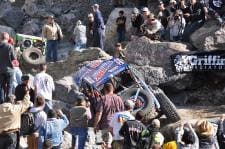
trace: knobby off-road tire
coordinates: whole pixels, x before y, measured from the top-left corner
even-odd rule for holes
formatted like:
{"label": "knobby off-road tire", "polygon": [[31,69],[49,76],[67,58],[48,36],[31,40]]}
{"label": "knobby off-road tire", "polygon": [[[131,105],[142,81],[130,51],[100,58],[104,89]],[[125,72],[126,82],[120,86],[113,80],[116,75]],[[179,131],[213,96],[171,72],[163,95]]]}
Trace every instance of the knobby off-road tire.
{"label": "knobby off-road tire", "polygon": [[163,114],[165,114],[165,115],[170,122],[176,122],[180,120],[181,120],[181,118],[177,111],[175,106],[165,94],[161,89],[157,89],[157,92],[156,90],[155,95],[157,99],[160,104],[160,109]]}
{"label": "knobby off-road tire", "polygon": [[[152,101],[151,97],[148,92],[142,89],[140,89],[138,96],[139,97],[141,97],[144,101],[144,105],[140,110],[141,110],[143,111],[145,115],[145,119],[146,121],[149,120],[150,116],[149,116],[152,112],[154,106],[153,99]],[[132,88],[125,91],[125,92],[121,94],[121,97],[124,101],[130,99],[130,97],[135,96],[138,89],[139,88]],[[139,110],[138,111],[133,111],[132,114],[135,115],[136,115],[136,114]]]}
{"label": "knobby off-road tire", "polygon": [[28,48],[23,51],[22,56],[24,61],[29,64],[33,65],[37,65],[45,63],[45,57],[41,52],[41,50],[37,48],[31,47],[32,48]]}

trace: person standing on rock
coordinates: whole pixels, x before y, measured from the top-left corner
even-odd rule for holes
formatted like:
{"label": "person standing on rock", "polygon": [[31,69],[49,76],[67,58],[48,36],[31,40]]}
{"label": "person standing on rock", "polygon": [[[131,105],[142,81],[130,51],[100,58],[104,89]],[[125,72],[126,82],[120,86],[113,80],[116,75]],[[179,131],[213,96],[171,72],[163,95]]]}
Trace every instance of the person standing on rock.
{"label": "person standing on rock", "polygon": [[55,87],[53,79],[50,75],[46,73],[47,69],[47,65],[45,64],[41,64],[40,67],[40,73],[37,74],[34,78],[34,83],[35,91],[36,95],[40,95],[44,97],[45,99],[45,105],[44,110],[47,114],[49,110],[52,109],[52,93],[55,89]]}
{"label": "person standing on rock", "polygon": [[63,36],[62,31],[59,25],[54,21],[54,17],[53,15],[49,15],[48,17],[47,24],[45,24],[42,30],[42,36],[47,39],[47,45],[46,58],[46,62],[56,62],[58,60],[58,56],[57,52],[58,44],[59,40],[61,40]]}
{"label": "person standing on rock", "polygon": [[104,91],[104,96],[102,97],[101,98],[97,105],[96,111],[97,111],[96,113],[94,125],[94,129],[96,130],[98,129],[102,130],[103,136],[103,140],[107,147],[107,148],[111,148],[112,138],[112,136],[110,132],[109,131],[110,126],[110,122],[114,113],[119,112],[124,110],[124,105],[122,99],[114,93],[114,89],[112,84],[110,83],[106,83],[103,89]]}
{"label": "person standing on rock", "polygon": [[79,20],[78,20],[75,28],[73,33],[75,37],[75,46],[74,50],[82,52],[81,48],[82,49],[86,48],[87,39],[86,34],[86,26],[82,25],[82,22]]}
{"label": "person standing on rock", "polygon": [[13,46],[12,45],[8,43],[9,38],[9,34],[5,32],[3,32],[0,36],[0,105],[2,102],[3,104],[5,99],[8,95],[12,94],[13,86],[13,81],[14,71],[12,62],[16,59],[16,55],[15,55]]}
{"label": "person standing on rock", "polygon": [[88,29],[87,34],[87,46],[91,46],[93,43],[93,27],[94,17],[92,13],[90,13],[89,15],[88,13],[88,18],[87,31]]}
{"label": "person standing on rock", "polygon": [[135,32],[132,34],[136,35],[139,35],[141,32],[141,26],[144,22],[144,20],[143,16],[142,16],[137,8],[134,8],[132,12],[131,23],[132,23],[132,27],[135,28]]}
{"label": "person standing on rock", "polygon": [[99,5],[98,4],[94,4],[92,7],[94,12],[94,16],[93,29],[93,45],[94,47],[98,47],[102,49],[103,51],[104,47],[104,36],[105,28],[104,21],[102,15],[102,14],[99,9]]}
{"label": "person standing on rock", "polygon": [[120,11],[119,12],[119,16],[116,20],[117,28],[118,38],[118,42],[120,42],[120,43],[124,41],[125,41],[126,26],[126,17],[124,15],[124,11],[122,10]]}

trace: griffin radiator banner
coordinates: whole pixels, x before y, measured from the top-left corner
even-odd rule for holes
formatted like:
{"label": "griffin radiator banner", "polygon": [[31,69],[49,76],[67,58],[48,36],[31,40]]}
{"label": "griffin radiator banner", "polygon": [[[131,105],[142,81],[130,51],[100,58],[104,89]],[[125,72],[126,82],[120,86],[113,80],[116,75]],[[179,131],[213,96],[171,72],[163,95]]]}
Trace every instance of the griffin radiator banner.
{"label": "griffin radiator banner", "polygon": [[178,73],[192,72],[203,71],[225,71],[225,50],[218,50],[220,51],[201,52],[194,52],[182,53],[176,54],[171,56],[173,70]]}

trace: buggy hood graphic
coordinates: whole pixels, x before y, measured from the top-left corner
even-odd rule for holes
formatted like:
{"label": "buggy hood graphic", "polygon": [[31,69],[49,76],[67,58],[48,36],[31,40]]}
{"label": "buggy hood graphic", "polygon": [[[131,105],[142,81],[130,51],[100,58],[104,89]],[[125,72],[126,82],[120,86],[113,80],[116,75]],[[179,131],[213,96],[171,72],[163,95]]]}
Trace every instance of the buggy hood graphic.
{"label": "buggy hood graphic", "polygon": [[107,82],[108,80],[122,71],[128,68],[128,64],[124,63],[124,61],[120,59],[116,58],[112,58],[114,59],[106,60],[96,60],[91,62],[85,66],[84,66],[74,75],[74,79],[75,83],[79,86],[81,86],[82,80],[86,80],[84,81],[88,83],[93,87],[96,88],[101,85]]}

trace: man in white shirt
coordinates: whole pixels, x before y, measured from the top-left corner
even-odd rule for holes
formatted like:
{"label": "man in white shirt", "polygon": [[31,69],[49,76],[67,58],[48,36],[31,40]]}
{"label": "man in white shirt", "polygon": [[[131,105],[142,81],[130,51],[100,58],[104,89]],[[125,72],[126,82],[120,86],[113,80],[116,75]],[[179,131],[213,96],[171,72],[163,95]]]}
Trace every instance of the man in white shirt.
{"label": "man in white shirt", "polygon": [[130,101],[129,99],[125,101],[124,104],[125,111],[122,112],[118,112],[114,114],[112,119],[110,123],[111,131],[113,134],[113,138],[112,149],[123,149],[124,138],[119,135],[119,131],[125,121],[130,120],[135,120],[135,118],[131,113],[131,112],[133,109],[135,105],[135,104],[131,99]]}
{"label": "man in white shirt", "polygon": [[55,87],[53,79],[50,75],[46,73],[47,69],[47,65],[45,64],[41,64],[40,67],[40,73],[37,74],[34,79],[34,83],[35,91],[36,95],[39,95],[44,97],[45,99],[45,105],[44,110],[47,114],[49,110],[52,109],[52,93],[55,89]]}

